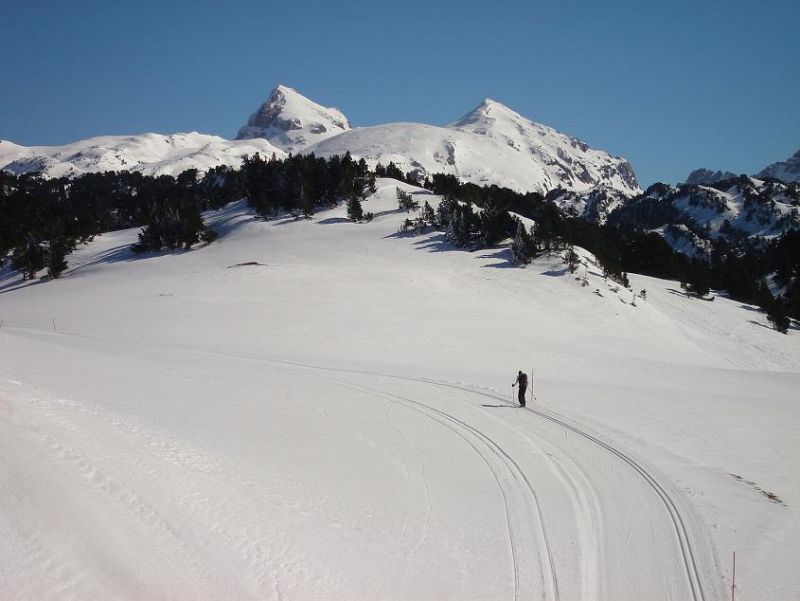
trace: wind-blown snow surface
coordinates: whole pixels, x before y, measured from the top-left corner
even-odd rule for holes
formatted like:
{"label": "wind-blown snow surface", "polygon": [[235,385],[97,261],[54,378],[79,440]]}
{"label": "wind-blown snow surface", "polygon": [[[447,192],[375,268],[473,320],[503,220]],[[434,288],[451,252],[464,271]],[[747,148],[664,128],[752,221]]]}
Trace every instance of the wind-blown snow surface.
{"label": "wind-blown snow surface", "polygon": [[[128,252],[135,230],[105,234],[69,258],[72,267],[62,280],[26,286],[10,273],[0,281],[0,568],[0,598],[15,599],[724,599],[729,585],[731,552],[737,550],[737,599],[796,599],[800,590],[797,562],[800,545],[797,424],[800,348],[797,330],[783,336],[767,328],[763,314],[721,297],[710,303],[685,298],[674,283],[631,275],[634,287],[647,289],[647,302],[606,284],[588,260],[584,288],[554,256],[524,269],[510,268],[506,248],[468,253],[450,248],[436,231],[410,238],[396,233],[405,215],[396,211],[395,182],[384,180],[364,208],[377,216],[369,225],[346,222],[342,206],[308,220],[259,221],[240,203],[208,217],[223,236],[205,249],[135,257]],[[534,367],[536,401],[525,410],[510,407],[515,371]]]}
{"label": "wind-blown snow surface", "polygon": [[61,146],[41,146],[25,147],[0,139],[0,169],[14,173],[41,172],[50,177],[74,176],[86,173],[127,170],[141,172],[146,175],[177,175],[190,168],[203,172],[220,165],[239,166],[244,157],[258,153],[268,158],[274,154],[281,159],[286,154],[263,139],[229,141],[220,137],[193,132],[167,135],[151,133],[127,136],[102,136],[79,141]]}

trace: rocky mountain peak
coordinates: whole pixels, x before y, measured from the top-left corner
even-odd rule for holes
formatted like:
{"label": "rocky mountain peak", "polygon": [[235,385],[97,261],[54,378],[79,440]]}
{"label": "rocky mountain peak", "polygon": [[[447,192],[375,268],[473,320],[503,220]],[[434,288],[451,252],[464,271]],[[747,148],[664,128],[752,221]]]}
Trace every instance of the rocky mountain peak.
{"label": "rocky mountain peak", "polygon": [[277,147],[287,152],[298,152],[317,142],[350,129],[349,122],[342,112],[335,108],[327,108],[310,100],[292,88],[279,84],[256,112],[251,115],[246,125],[239,130],[237,139],[264,138]]}

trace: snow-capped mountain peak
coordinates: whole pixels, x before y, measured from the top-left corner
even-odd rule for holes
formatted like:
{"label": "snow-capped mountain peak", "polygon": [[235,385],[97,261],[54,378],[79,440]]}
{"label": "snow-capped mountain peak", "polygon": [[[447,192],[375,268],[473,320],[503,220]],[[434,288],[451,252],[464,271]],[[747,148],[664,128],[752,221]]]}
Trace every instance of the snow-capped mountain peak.
{"label": "snow-capped mountain peak", "polygon": [[268,98],[256,112],[251,115],[246,125],[239,130],[237,139],[265,138],[274,145],[288,152],[298,152],[317,142],[350,129],[349,122],[342,112],[335,108],[327,108],[312,101],[301,94],[294,89],[281,84],[274,89]]}
{"label": "snow-capped mountain peak", "polygon": [[532,161],[543,168],[545,178],[541,187],[545,192],[557,188],[584,190],[603,184],[619,190],[628,195],[633,195],[640,192],[632,167],[626,160],[612,156],[603,151],[593,149],[577,138],[563,134],[552,128],[530,120],[501,103],[487,97],[474,109],[457,121],[446,127],[450,129],[495,139],[518,152],[529,155]]}
{"label": "snow-capped mountain peak", "polygon": [[89,171],[128,169],[157,174],[174,173],[193,167],[202,171],[220,164],[238,165],[245,155],[257,152],[265,156],[312,152],[323,157],[349,152],[356,158],[364,158],[370,165],[394,163],[402,172],[414,174],[420,181],[437,173],[451,174],[463,181],[483,185],[499,185],[523,192],[547,193],[558,188],[580,192],[592,190],[597,186],[610,187],[627,198],[640,193],[632,168],[626,160],[592,148],[580,140],[528,119],[498,101],[488,98],[459,120],[445,127],[413,123],[393,123],[353,129],[340,110],[319,105],[288,86],[278,85],[232,141],[200,134],[124,136],[106,136],[55,147],[23,147],[7,143],[0,144],[0,168],[17,173],[37,171],[49,176],[72,176]]}
{"label": "snow-capped mountain peak", "polygon": [[482,125],[491,125],[500,120],[525,120],[522,116],[503,104],[499,102],[487,97],[478,106],[458,120],[447,127],[456,129],[467,128]]}

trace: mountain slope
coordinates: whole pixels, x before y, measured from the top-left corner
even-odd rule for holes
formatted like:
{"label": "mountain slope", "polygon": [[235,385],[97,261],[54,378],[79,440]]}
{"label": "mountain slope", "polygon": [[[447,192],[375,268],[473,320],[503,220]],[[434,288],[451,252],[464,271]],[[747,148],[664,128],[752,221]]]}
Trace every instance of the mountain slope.
{"label": "mountain slope", "polygon": [[675,186],[655,184],[642,194],[619,206],[608,218],[611,223],[640,229],[659,231],[676,250],[690,254],[702,255],[710,252],[712,240],[722,238],[734,243],[744,239],[773,239],[791,230],[800,229],[800,185],[742,176],[703,186],[686,184]]}
{"label": "mountain slope", "polygon": [[559,187],[572,190],[576,190],[600,184],[628,193],[636,193],[639,189],[631,164],[623,159],[612,157],[606,152],[593,149],[577,138],[560,133],[554,129],[529,120],[502,104],[487,98],[478,107],[448,127],[455,130],[466,132],[496,140],[521,153],[530,155],[532,161],[542,166],[547,178],[542,184],[544,189],[549,190]]}
{"label": "mountain slope", "polygon": [[238,166],[245,156],[259,153],[268,157],[274,154],[283,158],[284,152],[262,139],[232,141],[219,137],[194,132],[165,135],[151,133],[126,136],[104,136],[86,139],[61,146],[42,146],[24,147],[5,141],[0,141],[0,169],[16,173],[39,172],[51,177],[73,176],[88,173],[124,170],[141,172],[147,175],[176,175],[185,170],[194,168],[202,172],[219,165]]}
{"label": "mountain slope", "polygon": [[324,107],[306,98],[293,89],[279,84],[273,91],[265,103],[249,118],[246,125],[239,130],[237,139],[263,138],[285,151],[295,153],[303,150],[312,144],[350,129],[350,125],[346,117],[337,109]]}

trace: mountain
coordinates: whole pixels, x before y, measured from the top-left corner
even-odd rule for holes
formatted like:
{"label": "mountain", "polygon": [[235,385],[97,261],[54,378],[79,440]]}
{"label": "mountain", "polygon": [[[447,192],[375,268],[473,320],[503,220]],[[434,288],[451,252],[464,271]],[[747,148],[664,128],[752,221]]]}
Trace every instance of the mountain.
{"label": "mountain", "polygon": [[349,130],[350,125],[346,117],[336,108],[326,108],[306,98],[293,89],[279,84],[273,91],[267,100],[249,119],[246,125],[239,130],[237,139],[263,138],[285,151],[295,153],[303,150],[312,144]]}
{"label": "mountain", "polygon": [[701,185],[710,184],[737,177],[737,174],[727,171],[713,171],[702,167],[691,172],[685,183],[690,184]]}
{"label": "mountain", "polygon": [[461,180],[479,185],[497,185],[523,192],[547,193],[558,188],[584,193],[598,186],[630,197],[641,192],[631,166],[626,160],[592,148],[580,140],[529,120],[498,102],[488,99],[462,118],[444,127],[413,123],[393,123],[353,129],[340,110],[321,106],[288,87],[279,85],[239,131],[236,141],[197,133],[165,135],[153,134],[96,137],[61,146],[24,147],[5,141],[0,142],[0,168],[16,173],[38,171],[49,176],[71,176],[83,173],[126,169],[151,174],[175,174],[190,167],[203,171],[220,164],[238,165],[245,155],[259,153],[266,156],[303,152],[328,157],[349,152],[356,158],[364,158],[370,165],[395,163],[404,173],[412,172],[421,180],[436,173],[453,174]]}
{"label": "mountain", "polygon": [[148,175],[176,175],[185,170],[193,168],[204,171],[219,165],[238,166],[244,157],[258,152],[266,156],[276,155],[282,157],[285,153],[263,139],[232,141],[219,137],[192,132],[167,135],[151,133],[126,136],[104,136],[86,139],[61,146],[39,146],[25,147],[0,139],[0,169],[15,173],[40,172],[50,177],[73,176],[84,173],[123,170],[138,171]]}
{"label": "mountain", "polygon": [[411,123],[393,123],[353,129],[328,138],[304,150],[325,157],[350,151],[355,158],[364,158],[370,164],[394,162],[403,172],[410,172],[420,179],[438,173],[453,174],[463,181],[484,185],[504,186],[522,192],[538,192],[544,194],[556,188],[583,191],[602,184],[631,196],[641,191],[628,161],[591,148],[581,141],[529,120],[498,102],[487,99],[475,109],[457,121],[444,127]]}
{"label": "mountain", "polygon": [[757,174],[757,177],[766,178],[774,178],[789,182],[800,182],[800,149],[794,155],[785,161],[773,163],[765,168]]}
{"label": "mountain", "polygon": [[708,254],[717,240],[723,239],[733,244],[745,240],[774,239],[791,230],[800,229],[800,184],[740,176],[705,186],[689,184],[675,186],[659,183],[652,186],[639,196],[629,200],[608,216],[608,223],[645,231],[654,231],[660,234],[678,251],[697,256]]}
{"label": "mountain", "polygon": [[532,162],[542,166],[547,178],[542,186],[548,190],[556,188],[584,189],[600,184],[625,192],[639,192],[639,187],[629,161],[612,156],[605,152],[591,148],[579,139],[561,133],[550,127],[531,121],[502,104],[487,98],[475,109],[448,127],[455,130],[467,132],[494,140],[524,155],[528,154]]}
{"label": "mountain", "polygon": [[[786,160],[774,163],[766,167],[754,175],[755,178],[762,179],[768,178],[777,179],[787,182],[800,182],[800,149],[793,156]],[[715,171],[701,168],[691,172],[687,178],[685,183],[702,185],[715,183],[738,177],[737,174],[727,171]]]}

